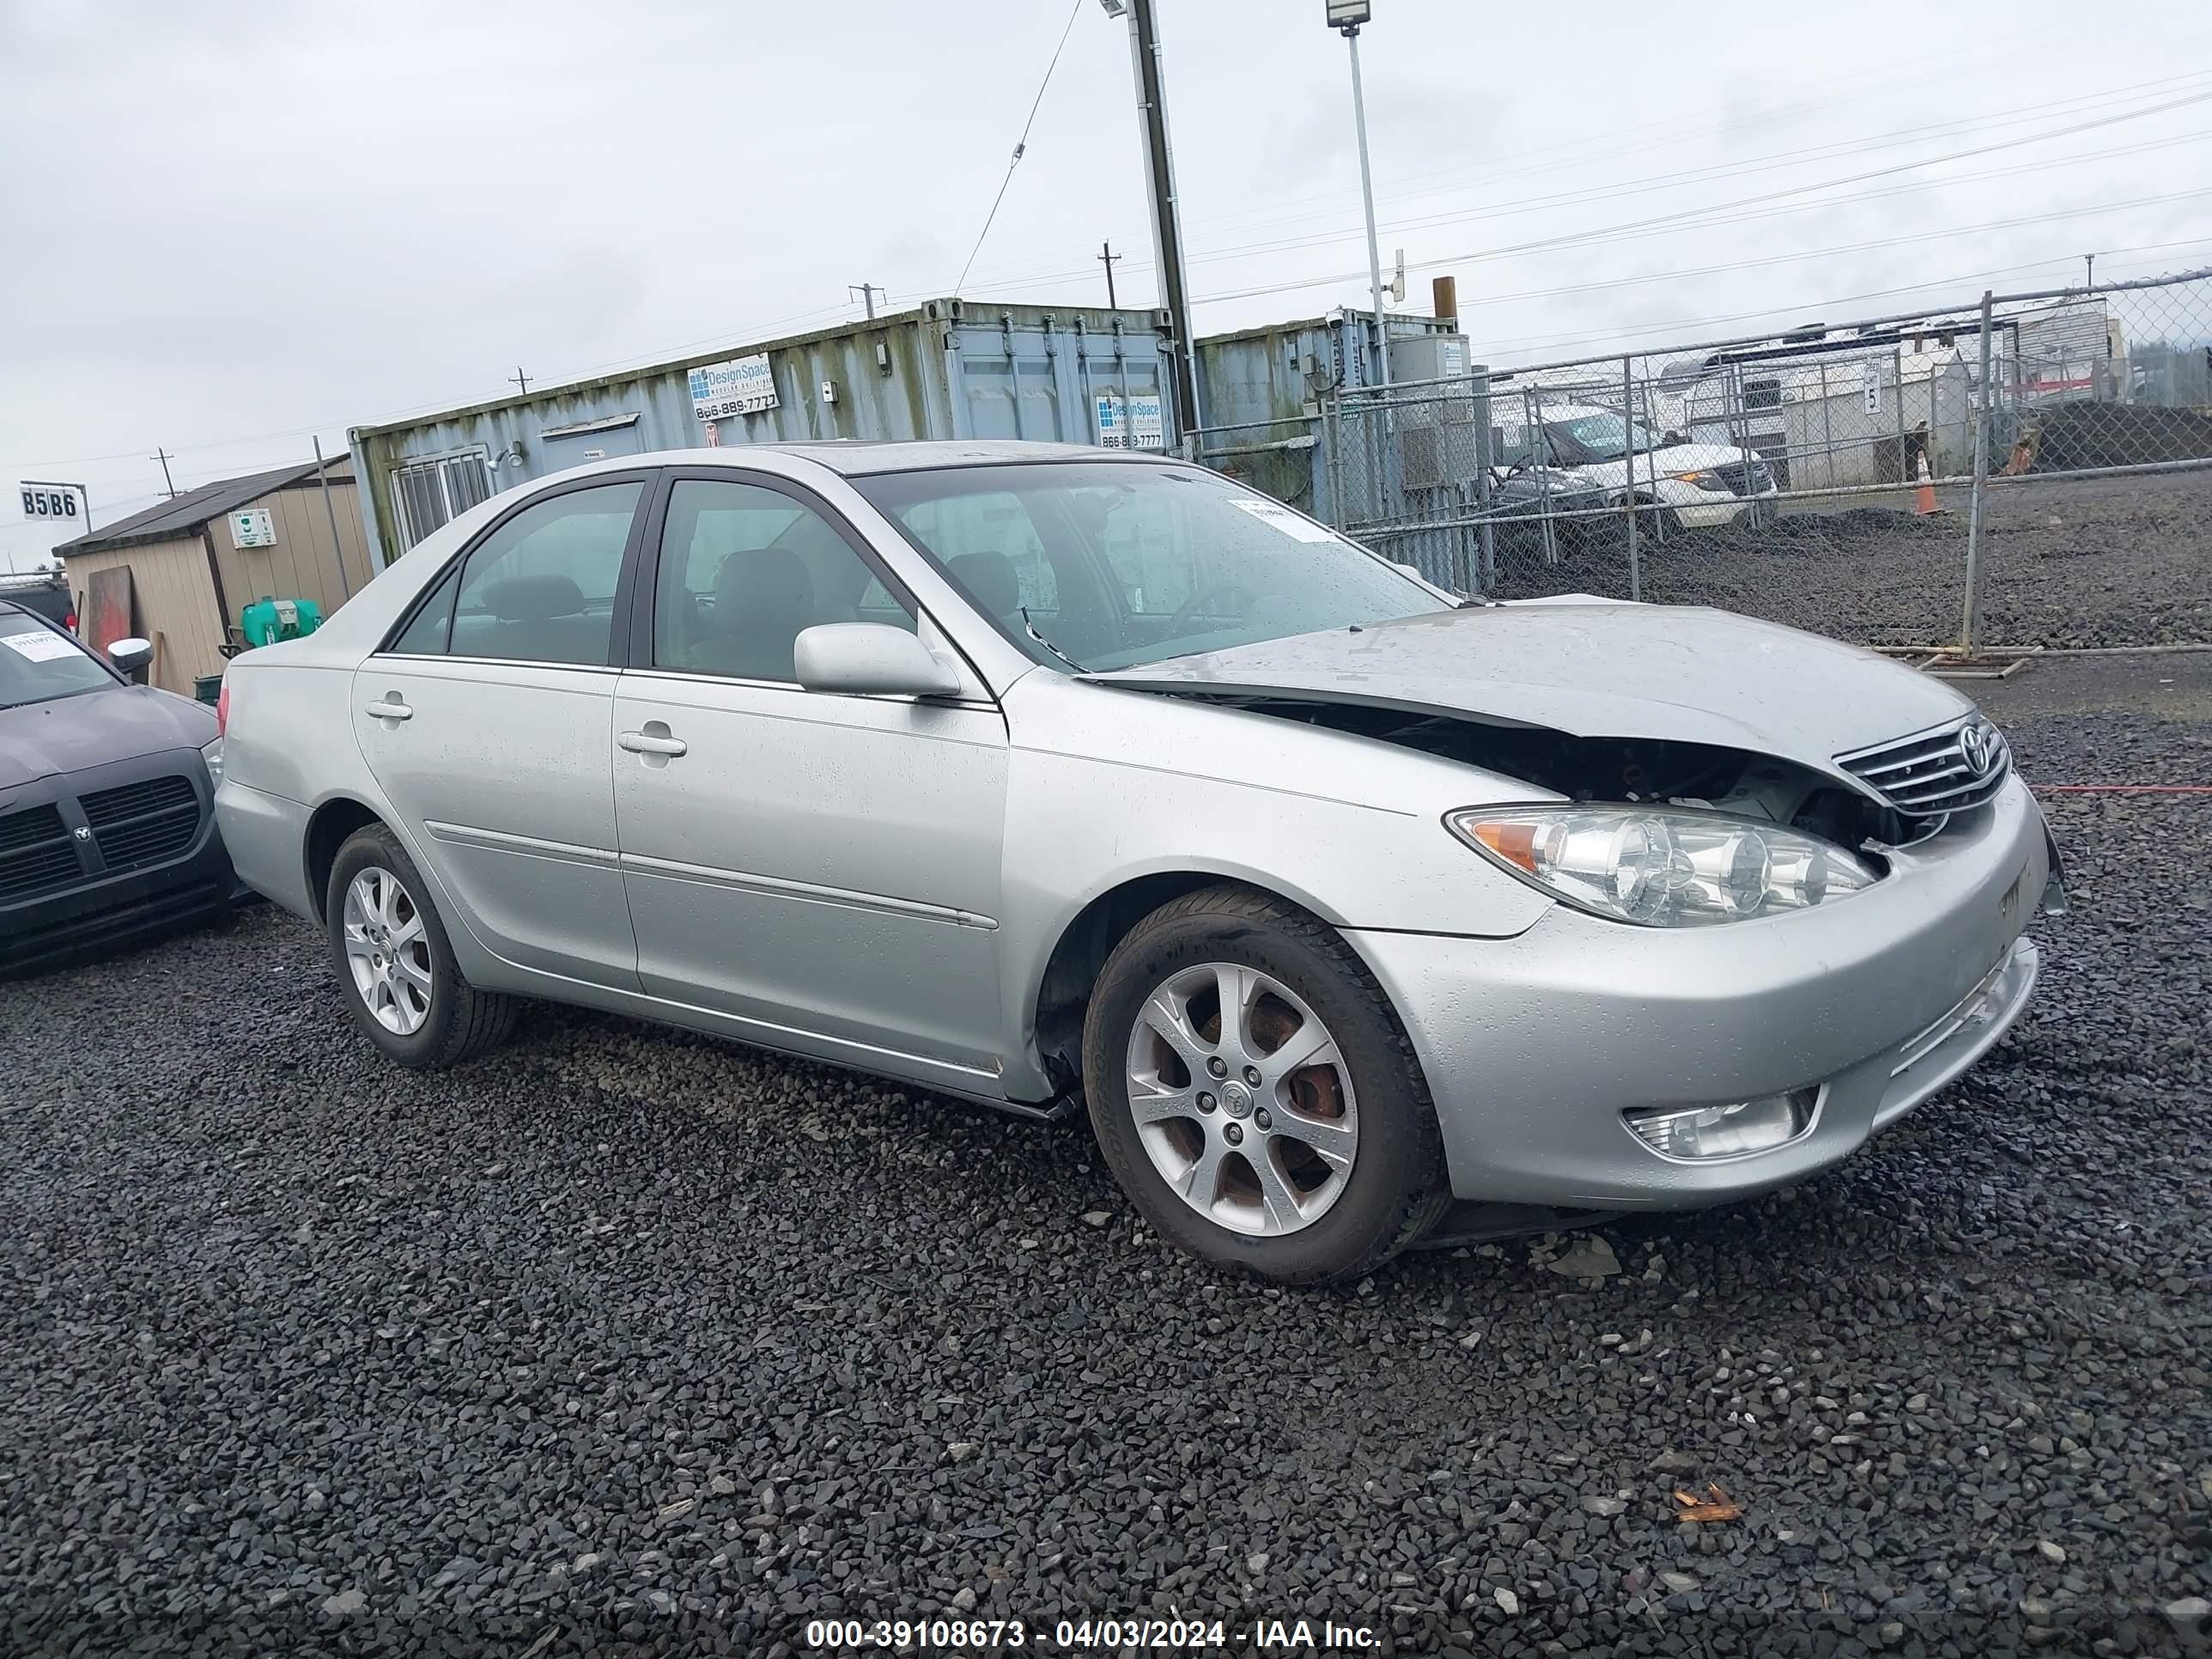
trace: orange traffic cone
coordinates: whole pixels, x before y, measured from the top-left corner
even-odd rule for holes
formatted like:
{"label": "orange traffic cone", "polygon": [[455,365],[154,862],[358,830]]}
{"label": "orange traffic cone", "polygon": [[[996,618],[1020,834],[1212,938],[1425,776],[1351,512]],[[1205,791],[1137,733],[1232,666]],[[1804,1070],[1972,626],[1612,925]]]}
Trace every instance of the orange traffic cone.
{"label": "orange traffic cone", "polygon": [[1932,480],[1924,450],[1917,453],[1917,485],[1916,490],[1916,513],[1921,516],[1934,515],[1939,511]]}

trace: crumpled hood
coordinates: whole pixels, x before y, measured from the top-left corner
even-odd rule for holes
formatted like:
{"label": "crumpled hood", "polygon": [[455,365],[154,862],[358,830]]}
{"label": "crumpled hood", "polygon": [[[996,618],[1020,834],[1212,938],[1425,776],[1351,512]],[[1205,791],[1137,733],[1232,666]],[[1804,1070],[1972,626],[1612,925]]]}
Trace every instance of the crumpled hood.
{"label": "crumpled hood", "polygon": [[1188,696],[1285,695],[1550,728],[1582,738],[1622,737],[1705,743],[1783,757],[1837,774],[1833,756],[1919,731],[1962,715],[1974,705],[1946,684],[1858,647],[1718,610],[1595,601],[1494,605],[1419,615],[1361,628],[1300,635],[1085,677],[1100,683]]}
{"label": "crumpled hood", "polygon": [[152,688],[118,686],[19,707],[0,708],[0,808],[4,808],[6,792],[35,779],[165,750],[202,747],[217,734],[213,712],[196,702]]}

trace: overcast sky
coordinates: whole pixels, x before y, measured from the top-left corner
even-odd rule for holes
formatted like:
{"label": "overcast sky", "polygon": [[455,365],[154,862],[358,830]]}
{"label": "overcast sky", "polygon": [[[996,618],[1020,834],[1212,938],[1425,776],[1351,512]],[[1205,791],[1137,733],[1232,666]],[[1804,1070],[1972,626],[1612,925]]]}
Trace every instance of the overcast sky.
{"label": "overcast sky", "polygon": [[[194,3],[194,0],[0,0],[0,477],[86,482],[99,524],[159,500],[164,447],[178,488],[343,447],[345,427],[501,395],[518,364],[538,383],[833,324],[860,313],[846,285],[873,281],[899,306],[953,291],[1071,9],[1066,0],[724,0],[718,3]],[[2100,278],[2212,264],[2212,9],[2197,0],[2142,0],[2106,9],[2038,0],[1704,8],[1380,0],[1362,45],[1385,263],[1406,250],[1409,310],[1426,311],[1431,269],[1454,271],[1477,357],[1501,363],[1879,312],[2071,280],[2094,249]],[[1346,51],[1316,0],[1159,0],[1173,130],[1201,333],[1365,303],[1364,255]],[[1119,249],[1123,303],[1149,303],[1154,284],[1126,26],[1084,0],[966,295],[1103,305],[1102,241]],[[27,567],[58,538],[20,519],[12,487],[0,499],[0,562]]]}

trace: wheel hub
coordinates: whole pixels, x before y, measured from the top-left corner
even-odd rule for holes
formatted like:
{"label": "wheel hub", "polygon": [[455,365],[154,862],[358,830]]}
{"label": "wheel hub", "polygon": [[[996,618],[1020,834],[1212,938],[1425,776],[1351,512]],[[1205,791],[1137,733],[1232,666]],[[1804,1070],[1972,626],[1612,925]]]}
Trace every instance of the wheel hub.
{"label": "wheel hub", "polygon": [[1208,963],[1180,970],[1161,983],[1142,1006],[1130,1035],[1126,1079],[1129,1109],[1153,1168],[1182,1201],[1218,1225],[1244,1234],[1271,1236],[1297,1231],[1317,1221],[1340,1197],[1355,1162],[1358,1138],[1357,1103],[1347,1066],[1332,1036],[1309,1005],[1283,982],[1261,970],[1232,963]]}

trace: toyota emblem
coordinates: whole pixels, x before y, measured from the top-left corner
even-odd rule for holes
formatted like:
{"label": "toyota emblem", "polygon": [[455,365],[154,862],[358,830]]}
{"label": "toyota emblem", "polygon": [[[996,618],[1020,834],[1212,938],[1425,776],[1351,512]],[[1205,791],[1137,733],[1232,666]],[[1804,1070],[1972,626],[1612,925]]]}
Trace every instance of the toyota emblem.
{"label": "toyota emblem", "polygon": [[1985,721],[1977,720],[1968,724],[1960,732],[1959,742],[1961,757],[1971,771],[1978,778],[1985,776],[1992,767],[1994,732]]}

